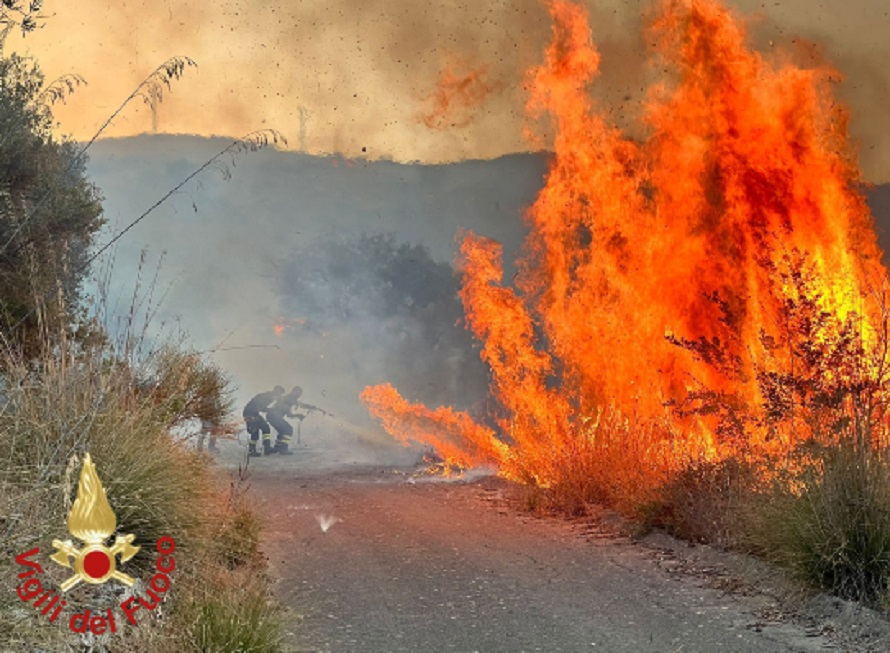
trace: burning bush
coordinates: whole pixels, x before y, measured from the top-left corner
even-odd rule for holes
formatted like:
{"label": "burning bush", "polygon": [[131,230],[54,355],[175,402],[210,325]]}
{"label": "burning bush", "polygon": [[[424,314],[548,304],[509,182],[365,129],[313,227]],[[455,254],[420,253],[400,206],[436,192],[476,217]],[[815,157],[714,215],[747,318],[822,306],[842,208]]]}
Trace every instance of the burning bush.
{"label": "burning bush", "polygon": [[[630,139],[596,113],[586,89],[597,73],[600,57],[592,42],[583,9],[565,0],[552,0],[553,38],[542,65],[528,74],[530,114],[550,116],[555,128],[554,151],[545,186],[527,215],[530,230],[515,289],[503,286],[499,245],[467,233],[461,246],[462,299],[469,329],[484,343],[481,356],[491,369],[491,392],[498,406],[497,431],[478,427],[465,415],[407,404],[393,389],[368,388],[362,398],[391,432],[433,445],[458,464],[494,463],[504,476],[564,492],[570,505],[592,498],[662,502],[684,487],[719,494],[727,460],[744,470],[755,460],[792,469],[794,496],[803,498],[800,483],[816,492],[829,486],[831,459],[799,453],[811,443],[876,454],[886,443],[887,316],[883,294],[887,278],[846,131],[847,117],[831,90],[838,73],[826,66],[802,68],[790,56],[772,62],[747,47],[742,23],[714,0],[664,0],[648,31],[655,57],[667,79],[651,88],[645,110],[646,137]],[[766,479],[732,473],[734,491],[749,491]],[[804,473],[810,464],[825,472],[818,481]],[[879,504],[886,496],[878,485],[868,484]]]}
{"label": "burning bush", "polygon": [[[778,438],[786,448],[794,443],[775,423],[742,423],[745,406],[770,404],[772,413],[794,394],[810,392],[774,370],[797,359],[818,375],[847,349],[873,347],[880,322],[881,308],[870,293],[885,277],[867,209],[857,190],[858,173],[846,143],[845,117],[831,97],[830,70],[769,63],[745,46],[743,30],[728,12],[712,1],[665,2],[650,31],[659,58],[671,70],[673,85],[660,84],[651,91],[646,119],[651,133],[643,143],[631,141],[597,115],[585,90],[600,64],[581,8],[564,1],[551,2],[555,34],[544,64],[529,74],[532,113],[548,112],[556,126],[555,149],[546,185],[529,212],[530,232],[516,290],[502,286],[499,245],[467,233],[461,249],[462,298],[470,330],[485,343],[481,354],[492,370],[492,393],[504,410],[498,438],[508,444],[510,455],[495,460],[508,475],[517,464],[545,483],[552,477],[554,453],[585,437],[585,424],[603,408],[643,421],[665,424],[675,449],[684,457],[717,459]],[[837,346],[817,362],[812,344],[830,340]],[[800,364],[794,377],[803,384]]]}

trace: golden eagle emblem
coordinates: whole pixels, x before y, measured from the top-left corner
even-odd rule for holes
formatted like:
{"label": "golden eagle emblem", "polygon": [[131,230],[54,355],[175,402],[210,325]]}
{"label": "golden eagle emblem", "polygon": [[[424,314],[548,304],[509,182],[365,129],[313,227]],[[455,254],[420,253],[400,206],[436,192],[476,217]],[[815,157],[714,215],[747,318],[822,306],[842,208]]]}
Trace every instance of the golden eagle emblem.
{"label": "golden eagle emblem", "polygon": [[117,570],[117,555],[120,554],[120,562],[125,562],[134,556],[141,547],[131,545],[136,535],[117,536],[112,547],[106,547],[104,543],[116,529],[116,519],[89,453],[86,452],[78,484],[77,497],[68,515],[68,529],[70,534],[85,543],[85,548],[79,549],[69,540],[52,540],[56,551],[51,557],[54,562],[66,567],[73,567],[75,574],[63,582],[60,587],[63,592],[69,590],[81,581],[92,584],[101,584],[112,578],[132,587],[134,578]]}

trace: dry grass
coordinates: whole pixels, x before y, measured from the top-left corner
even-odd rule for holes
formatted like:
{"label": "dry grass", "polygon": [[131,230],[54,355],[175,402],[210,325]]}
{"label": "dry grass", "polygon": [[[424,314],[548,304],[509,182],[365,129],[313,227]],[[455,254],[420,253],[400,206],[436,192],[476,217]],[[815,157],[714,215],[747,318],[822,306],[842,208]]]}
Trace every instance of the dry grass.
{"label": "dry grass", "polygon": [[676,536],[694,542],[707,543],[724,548],[731,548],[737,545],[740,534],[738,526],[738,512],[741,506],[748,501],[752,492],[759,482],[759,467],[753,463],[739,458],[729,458],[721,461],[693,460],[672,476],[658,491],[658,500],[642,508],[640,515],[646,527],[661,527]]}
{"label": "dry grass", "polygon": [[[206,383],[214,371],[192,355],[168,353],[141,369],[116,359],[106,347],[55,349],[41,360],[24,363],[7,354],[2,361],[3,409],[0,413],[0,445],[7,454],[0,464],[0,576],[4,589],[0,603],[0,639],[12,650],[163,652],[243,650],[264,653],[278,650],[278,629],[257,549],[258,524],[243,498],[240,481],[218,477],[206,457],[173,440],[168,430],[189,403],[201,399],[201,392],[220,384]],[[129,627],[112,636],[90,638],[72,635],[60,620],[53,624],[15,596],[16,555],[38,545],[45,574],[56,588],[69,571],[49,561],[53,538],[67,538],[66,522],[85,451],[91,453],[117,519],[117,533],[133,533],[142,550],[121,570],[146,581],[152,576],[157,556],[154,543],[163,535],[175,538],[177,569],[170,575],[174,582],[161,609],[140,612],[139,628]],[[80,586],[67,592],[65,615],[87,608],[102,611],[123,601],[125,589],[115,582],[98,587]],[[141,372],[151,368],[153,378],[170,382],[145,385]],[[252,642],[249,647],[228,646],[219,642]],[[225,615],[239,615],[235,622]]]}
{"label": "dry grass", "polygon": [[668,449],[667,433],[654,427],[643,428],[613,414],[589,422],[586,437],[578,440],[572,450],[564,451],[554,462],[554,482],[546,489],[529,483],[521,494],[525,509],[536,512],[556,512],[572,516],[586,513],[593,503],[609,506],[638,521],[641,533],[656,526],[687,540],[750,551],[788,567],[797,578],[816,588],[873,606],[890,606],[890,452],[871,444],[875,438],[836,438],[829,445],[804,444],[799,451],[780,460],[763,455],[736,456],[717,461],[682,456]]}
{"label": "dry grass", "polygon": [[675,466],[671,453],[672,441],[664,426],[652,423],[643,423],[626,417],[615,411],[607,410],[585,421],[576,438],[570,446],[556,453],[550,463],[549,477],[554,480],[545,488],[536,487],[530,482],[526,493],[526,504],[529,509],[544,509],[570,515],[582,515],[591,503],[605,504],[629,515],[637,514],[640,506],[646,505],[657,500],[659,488],[664,484]]}

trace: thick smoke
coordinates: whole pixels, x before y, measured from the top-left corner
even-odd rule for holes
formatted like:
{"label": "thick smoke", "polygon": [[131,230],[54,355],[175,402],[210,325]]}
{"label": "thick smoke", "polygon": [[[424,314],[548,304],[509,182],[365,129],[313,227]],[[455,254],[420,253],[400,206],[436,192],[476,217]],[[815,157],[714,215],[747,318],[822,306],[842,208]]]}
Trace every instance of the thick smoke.
{"label": "thick smoke", "polygon": [[[303,387],[303,399],[337,414],[337,420],[361,431],[373,426],[357,396],[366,385],[391,379],[419,401],[470,408],[485,398],[486,375],[471,337],[464,329],[453,269],[456,233],[467,227],[508,244],[507,260],[514,260],[524,233],[522,213],[540,187],[546,162],[542,156],[512,156],[493,161],[434,166],[355,162],[272,150],[248,154],[228,163],[229,181],[209,170],[121,239],[114,260],[111,316],[126,314],[143,247],[149,252],[142,287],[149,285],[158,259],[162,257],[154,297],[161,302],[153,325],[185,331],[195,349],[206,351],[236,379],[238,410],[252,395],[277,385]],[[92,151],[90,173],[105,195],[110,237],[226,144],[221,140],[158,136],[99,142]],[[325,428],[328,423],[313,414],[303,428]]]}
{"label": "thick smoke", "polygon": [[[411,399],[432,406],[447,404],[476,411],[485,398],[485,377],[475,344],[464,329],[453,269],[456,233],[468,228],[504,243],[508,282],[525,233],[521,216],[542,186],[546,163],[544,156],[527,155],[441,166],[403,165],[386,162],[352,164],[340,159],[264,150],[228,163],[232,178],[227,182],[211,171],[179,192],[119,241],[115,256],[108,309],[111,321],[123,319],[128,311],[142,249],[148,249],[142,288],[146,290],[161,259],[154,297],[161,304],[152,324],[158,331],[184,330],[194,348],[205,351],[236,380],[238,409],[254,394],[278,384],[303,386],[304,400],[336,413],[337,422],[312,415],[302,426],[310,442],[327,438],[335,425],[374,439],[379,434],[357,397],[364,385],[391,381]],[[93,148],[89,171],[104,194],[109,227],[106,237],[120,229],[227,143],[221,140],[158,136],[100,142]],[[870,192],[883,250],[888,251],[890,204],[888,185]]]}
{"label": "thick smoke", "polygon": [[459,284],[450,263],[434,261],[425,245],[401,243],[394,234],[361,235],[324,240],[296,248],[283,267],[281,286],[285,315],[278,327],[283,342],[316,342],[318,348],[338,357],[344,374],[353,378],[356,395],[367,384],[388,380],[407,388],[417,401],[454,405],[467,409],[481,402],[486,394],[487,376],[470,335],[463,326],[463,311],[458,295]]}
{"label": "thick smoke", "polygon": [[[164,0],[119,3],[46,0],[47,26],[23,42],[13,33],[8,46],[36,54],[51,79],[75,71],[90,82],[58,109],[62,130],[87,139],[110,113],[150,71],[172,55],[187,55],[200,64],[173,87],[154,115],[159,132],[239,136],[260,127],[275,127],[288,137],[291,147],[304,152],[428,162],[495,157],[536,147],[524,139],[525,70],[537,64],[550,37],[545,2],[534,0],[423,3],[412,0],[308,0],[300,2],[229,1],[210,3]],[[776,53],[796,50],[803,41],[822,44],[825,56],[845,77],[840,96],[853,107],[852,133],[860,140],[865,177],[877,183],[890,180],[890,78],[889,14],[884,0],[852,0],[814,5],[812,0],[786,0],[765,4],[758,0],[737,0],[727,3],[753,18],[752,35],[760,51]],[[623,127],[633,124],[644,101],[646,41],[640,28],[646,14],[659,0],[590,0],[584,3],[590,12],[595,40],[604,57],[601,76],[591,89],[612,121]],[[475,102],[473,116],[463,113],[449,121],[429,120],[429,101],[455,57],[466,63],[460,73],[485,69],[485,86],[498,89]],[[135,104],[116,120],[109,134],[119,136],[148,132],[154,124],[150,107]]]}

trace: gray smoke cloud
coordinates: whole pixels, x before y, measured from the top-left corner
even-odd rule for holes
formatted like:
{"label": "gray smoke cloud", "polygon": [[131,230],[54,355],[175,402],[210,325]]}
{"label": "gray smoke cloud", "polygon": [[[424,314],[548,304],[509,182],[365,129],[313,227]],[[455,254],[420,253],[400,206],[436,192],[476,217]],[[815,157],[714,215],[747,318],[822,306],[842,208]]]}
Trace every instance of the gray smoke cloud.
{"label": "gray smoke cloud", "polygon": [[310,348],[323,357],[337,360],[329,363],[361,383],[388,382],[403,388],[411,399],[436,405],[445,402],[465,409],[484,399],[488,378],[469,333],[462,326],[462,307],[458,295],[459,284],[450,263],[434,261],[425,245],[400,242],[396,234],[361,234],[318,239],[296,248],[283,266],[280,286],[284,315],[278,327],[282,339],[290,345]]}
{"label": "gray smoke cloud", "polygon": [[[340,424],[362,433],[376,430],[357,397],[366,385],[389,381],[415,401],[478,410],[485,400],[488,373],[479,359],[478,345],[464,328],[454,265],[459,230],[470,229],[505,243],[505,262],[515,260],[525,231],[521,215],[541,187],[546,164],[542,156],[516,155],[496,160],[432,166],[347,160],[268,150],[243,155],[226,163],[229,180],[211,170],[184,188],[122,238],[115,251],[112,275],[113,314],[127,313],[142,251],[148,250],[142,288],[150,285],[160,258],[154,295],[160,302],[152,330],[182,329],[196,350],[215,350],[210,356],[236,380],[238,409],[253,395],[277,384],[304,388],[303,400],[335,413]],[[227,145],[224,140],[189,137],[153,136],[99,142],[91,151],[90,174],[103,191],[109,226],[103,239],[113,235],[203,162]],[[322,429],[324,424],[313,416],[303,427]]]}

